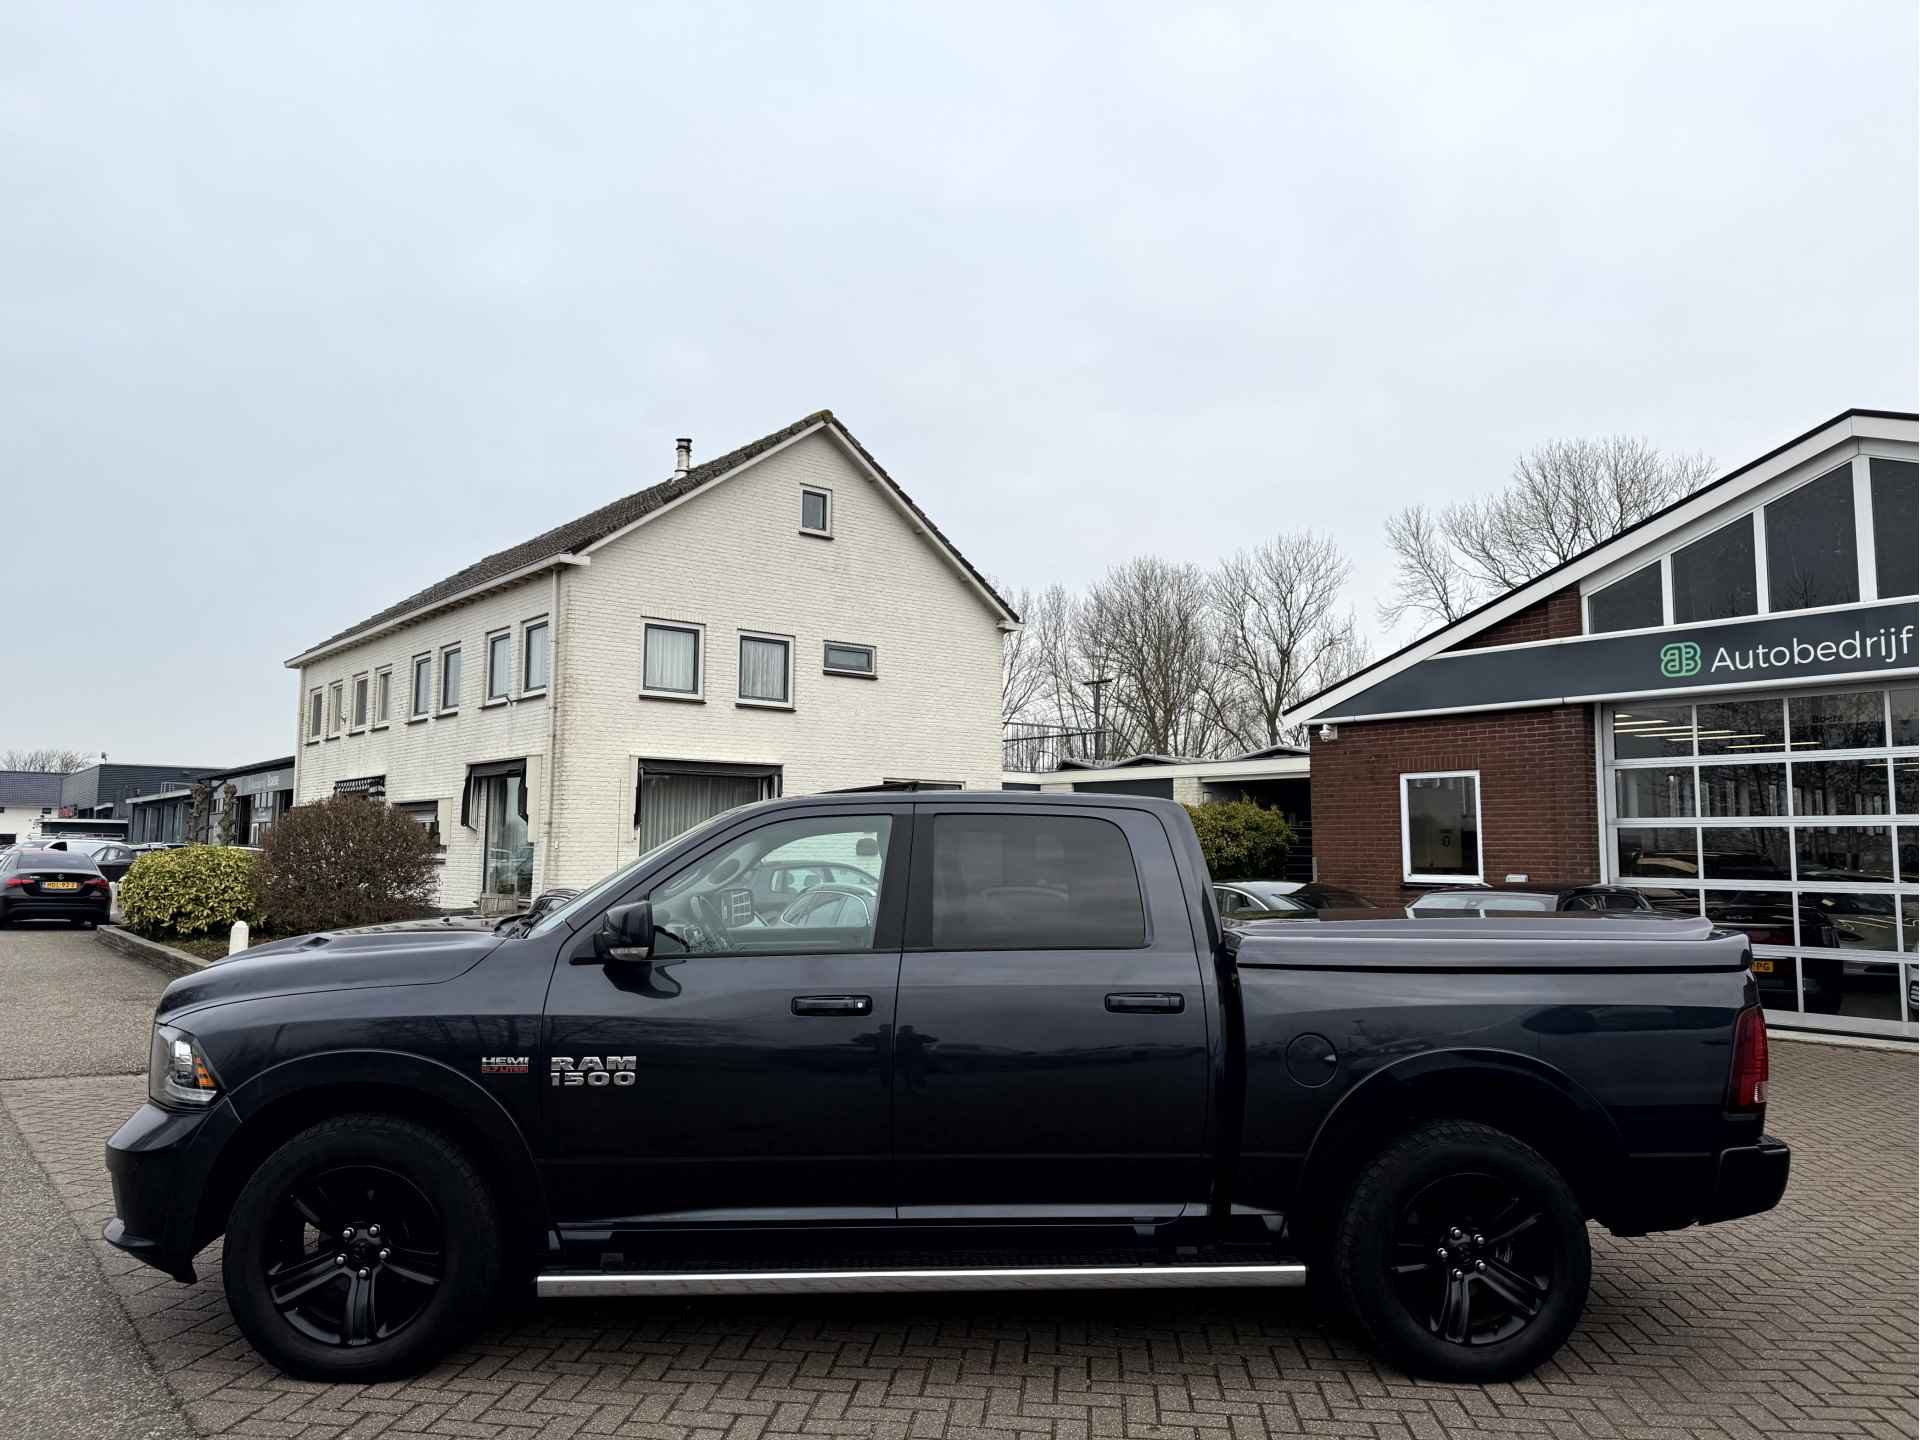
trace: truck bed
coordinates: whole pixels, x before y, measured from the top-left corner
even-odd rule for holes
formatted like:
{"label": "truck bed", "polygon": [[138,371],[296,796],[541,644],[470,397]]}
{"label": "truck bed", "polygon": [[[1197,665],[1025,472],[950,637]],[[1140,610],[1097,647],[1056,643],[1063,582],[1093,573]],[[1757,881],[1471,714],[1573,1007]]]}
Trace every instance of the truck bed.
{"label": "truck bed", "polygon": [[1699,973],[1744,970],[1750,958],[1745,934],[1717,930],[1705,918],[1670,918],[1621,913],[1504,914],[1485,918],[1471,915],[1409,918],[1399,911],[1323,912],[1315,919],[1259,921],[1229,931],[1225,943],[1240,969],[1277,968],[1323,970],[1583,973],[1624,971]]}

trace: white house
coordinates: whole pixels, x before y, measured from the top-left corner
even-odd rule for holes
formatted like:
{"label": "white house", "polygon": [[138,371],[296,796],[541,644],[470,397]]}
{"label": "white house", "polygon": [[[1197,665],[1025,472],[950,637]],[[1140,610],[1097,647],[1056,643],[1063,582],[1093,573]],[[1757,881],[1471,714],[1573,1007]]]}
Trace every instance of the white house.
{"label": "white house", "polygon": [[715,812],[772,795],[910,782],[992,788],[1000,784],[1001,637],[1019,618],[836,418],[824,410],[696,468],[682,439],[672,477],[470,566],[289,659],[300,676],[296,804],[351,791],[383,799],[436,829],[445,854],[441,904],[500,909],[552,885],[583,885]]}

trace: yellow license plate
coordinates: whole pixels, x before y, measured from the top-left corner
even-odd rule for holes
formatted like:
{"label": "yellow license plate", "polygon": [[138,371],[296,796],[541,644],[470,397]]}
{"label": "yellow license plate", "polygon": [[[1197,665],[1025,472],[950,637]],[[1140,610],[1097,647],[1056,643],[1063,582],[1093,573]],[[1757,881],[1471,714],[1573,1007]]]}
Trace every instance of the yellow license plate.
{"label": "yellow license plate", "polygon": [[1756,959],[1751,962],[1751,971],[1756,974],[1773,974],[1775,970],[1775,962],[1770,959]]}
{"label": "yellow license plate", "polygon": [[76,891],[80,888],[80,881],[47,880],[41,883],[44,889],[58,891]]}

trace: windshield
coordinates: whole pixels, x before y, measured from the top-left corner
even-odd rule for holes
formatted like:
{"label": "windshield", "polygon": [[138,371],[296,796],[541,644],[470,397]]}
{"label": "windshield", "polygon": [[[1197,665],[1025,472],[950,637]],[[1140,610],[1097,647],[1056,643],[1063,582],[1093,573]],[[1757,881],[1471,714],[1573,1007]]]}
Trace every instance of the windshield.
{"label": "windshield", "polygon": [[528,936],[547,935],[559,926],[570,926],[574,917],[589,912],[625,887],[636,873],[672,845],[718,825],[733,813],[729,810],[661,843],[545,915],[527,932]]}

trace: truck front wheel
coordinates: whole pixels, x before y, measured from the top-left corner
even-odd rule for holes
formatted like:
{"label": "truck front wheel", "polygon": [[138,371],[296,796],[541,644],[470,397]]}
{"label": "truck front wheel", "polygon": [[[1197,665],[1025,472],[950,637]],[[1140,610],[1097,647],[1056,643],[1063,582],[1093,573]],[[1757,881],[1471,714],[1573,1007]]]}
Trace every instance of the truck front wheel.
{"label": "truck front wheel", "polygon": [[273,1152],[242,1188],[228,1220],[223,1261],[224,1290],[239,1327],[258,1352],[284,1372],[303,1379],[372,1381],[417,1372],[460,1342],[486,1313],[500,1280],[501,1252],[497,1215],[486,1186],[461,1148],[431,1128],[392,1116],[362,1113],[331,1118],[294,1135]]}
{"label": "truck front wheel", "polygon": [[1339,1298],[1381,1354],[1414,1375],[1443,1380],[1484,1383],[1514,1378],[1540,1366],[1564,1343],[1583,1311],[1590,1278],[1590,1252],[1584,1217],[1571,1188],[1551,1163],[1513,1136],[1479,1123],[1441,1120],[1401,1136],[1362,1170],[1339,1218],[1330,1255]]}

